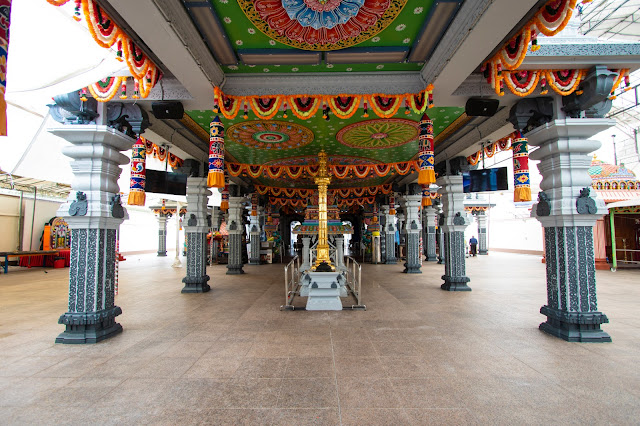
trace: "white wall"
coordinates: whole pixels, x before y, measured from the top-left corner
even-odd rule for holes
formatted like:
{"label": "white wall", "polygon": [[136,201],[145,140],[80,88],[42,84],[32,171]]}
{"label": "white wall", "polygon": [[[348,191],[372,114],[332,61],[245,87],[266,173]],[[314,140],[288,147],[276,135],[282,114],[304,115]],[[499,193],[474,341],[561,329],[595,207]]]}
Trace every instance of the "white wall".
{"label": "white wall", "polygon": [[[126,206],[127,211],[129,215],[129,219],[123,222],[120,228],[120,252],[124,253],[138,251],[157,251],[158,247],[158,222],[156,217],[150,209],[138,207]],[[176,217],[173,217],[167,221],[167,251],[172,251],[175,249],[176,231]],[[180,248],[184,242],[184,230],[180,232]]]}
{"label": "white wall", "polygon": [[[37,199],[35,209],[35,219],[33,223],[33,235],[31,239],[31,224],[34,217],[33,210],[33,198],[27,198],[25,193],[22,205],[22,209],[24,217],[23,222],[23,241],[22,250],[40,250],[40,243],[45,224],[53,217],[55,217],[58,209],[62,202],[49,201]],[[19,227],[19,196],[7,195],[0,194],[0,251],[12,251],[18,249]]]}

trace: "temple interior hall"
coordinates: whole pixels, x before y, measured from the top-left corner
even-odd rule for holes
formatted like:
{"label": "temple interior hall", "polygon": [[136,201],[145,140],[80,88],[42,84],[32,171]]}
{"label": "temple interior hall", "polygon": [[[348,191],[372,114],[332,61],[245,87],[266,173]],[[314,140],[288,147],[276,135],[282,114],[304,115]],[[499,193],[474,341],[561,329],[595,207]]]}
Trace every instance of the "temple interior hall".
{"label": "temple interior hall", "polygon": [[0,0],[0,425],[192,425],[638,425],[640,417],[640,100],[640,0]]}

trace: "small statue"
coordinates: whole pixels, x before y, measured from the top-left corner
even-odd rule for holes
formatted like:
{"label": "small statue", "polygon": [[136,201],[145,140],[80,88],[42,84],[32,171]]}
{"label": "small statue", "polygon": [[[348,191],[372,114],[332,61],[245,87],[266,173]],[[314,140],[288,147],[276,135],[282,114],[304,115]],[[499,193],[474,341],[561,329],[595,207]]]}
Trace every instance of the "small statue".
{"label": "small statue", "polygon": [[456,225],[465,225],[465,221],[464,217],[462,217],[460,212],[457,212],[454,217],[453,220],[453,224]]}
{"label": "small statue", "polygon": [[578,214],[596,214],[597,210],[596,203],[594,199],[590,197],[590,188],[585,186],[580,192],[580,194],[576,201],[576,207]]}
{"label": "small statue", "polygon": [[111,209],[111,213],[114,218],[122,219],[125,215],[125,213],[121,203],[121,195],[119,194],[115,194],[112,198],[111,203],[110,201]]}
{"label": "small statue", "polygon": [[195,214],[190,214],[190,217],[187,222],[187,226],[197,226],[197,224],[198,222]]}
{"label": "small statue", "polygon": [[86,216],[88,209],[88,203],[86,195],[84,192],[78,191],[76,194],[76,200],[72,202],[69,208],[69,212],[70,216]]}
{"label": "small statue", "polygon": [[538,193],[538,201],[536,209],[536,215],[540,217],[546,216],[550,216],[550,200],[547,194],[542,191]]}

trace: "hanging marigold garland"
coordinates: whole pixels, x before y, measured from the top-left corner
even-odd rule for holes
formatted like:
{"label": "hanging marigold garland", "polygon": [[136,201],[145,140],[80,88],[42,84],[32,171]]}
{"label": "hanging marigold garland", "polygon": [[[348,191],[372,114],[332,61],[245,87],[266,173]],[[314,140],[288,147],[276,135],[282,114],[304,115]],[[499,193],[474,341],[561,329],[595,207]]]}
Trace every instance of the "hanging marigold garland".
{"label": "hanging marigold garland", "polygon": [[573,93],[579,86],[582,79],[586,73],[585,70],[547,70],[545,74],[547,82],[552,89],[557,93],[563,96]]}
{"label": "hanging marigold garland", "polygon": [[[487,157],[492,157],[498,151],[505,151],[511,149],[511,143],[513,139],[517,137],[518,132],[513,132],[508,135],[489,145],[484,147],[484,152]],[[483,150],[480,150],[475,153],[467,156],[467,160],[469,164],[475,166],[479,161],[483,154]]]}
{"label": "hanging marigold garland", "polygon": [[622,69],[617,71],[618,75],[614,83],[610,93],[610,99],[615,99],[616,97],[615,92],[622,82],[625,81],[625,86],[624,92],[630,89],[629,73],[629,69]]}
{"label": "hanging marigold garland", "polygon": [[496,54],[483,65],[485,76],[498,95],[503,95],[504,77],[502,71],[513,71],[519,68],[526,56],[530,42],[532,51],[538,50],[540,47],[537,42],[537,36],[539,32],[547,36],[554,36],[565,28],[571,17],[576,4],[577,0],[549,0],[520,30],[498,50]]}
{"label": "hanging marigold garland", "polygon": [[123,83],[123,81],[126,82],[126,77],[108,77],[104,79],[92,84],[87,87],[94,99],[99,102],[108,102],[117,94],[118,90]]}
{"label": "hanging marigold garland", "polygon": [[583,69],[547,70],[543,69],[537,70],[507,71],[497,71],[490,65],[487,66],[492,70],[484,73],[488,75],[487,82],[493,86],[496,93],[500,95],[504,95],[504,85],[514,94],[523,97],[532,93],[540,83],[542,92],[539,94],[547,94],[547,85],[559,94],[565,96],[570,94],[577,90],[583,78],[589,70]]}
{"label": "hanging marigold garland", "polygon": [[[184,161],[176,155],[169,153],[166,150],[141,136],[140,139],[144,141],[145,145],[146,155],[147,157],[151,156],[161,161],[167,160],[169,165],[174,169],[182,166]],[[167,153],[168,155],[168,161],[167,158]]]}
{"label": "hanging marigold garland", "polygon": [[[296,166],[267,166],[226,162],[226,169],[231,176],[237,177],[242,175],[243,173],[253,178],[258,178],[265,174],[271,178],[281,177],[285,174],[292,179],[299,179],[304,173],[308,176],[313,177],[317,175],[318,169],[318,165]],[[330,165],[329,169],[333,176],[342,179],[349,177],[352,174],[359,178],[364,178],[372,174],[382,177],[386,176],[390,173],[396,173],[401,175],[405,175],[414,171],[418,171],[418,167],[415,161],[369,165]]]}
{"label": "hanging marigold garland", "polygon": [[[374,196],[378,194],[389,194],[392,189],[391,184],[377,185],[379,186],[365,187],[337,188],[328,190],[329,195],[336,196],[343,198],[360,198],[368,196]],[[316,189],[285,188],[256,185],[256,192],[261,195],[269,195],[274,197],[299,198],[307,198],[312,196],[316,193]]]}
{"label": "hanging marigold garland", "polygon": [[537,86],[540,78],[541,72],[534,70],[521,71],[516,71],[512,72],[508,71],[503,71],[505,84],[513,94],[522,97],[527,96],[533,92]]}
{"label": "hanging marigold garland", "polygon": [[407,93],[398,95],[378,94],[365,95],[351,94],[341,94],[337,96],[327,95],[310,95],[306,94],[296,95],[254,96],[236,96],[224,94],[219,87],[214,87],[214,111],[219,109],[225,118],[234,119],[240,110],[240,106],[244,103],[245,117],[249,106],[258,118],[267,120],[273,118],[284,105],[284,115],[289,107],[296,117],[305,120],[315,115],[322,104],[325,104],[323,115],[329,110],[340,119],[347,119],[353,116],[360,107],[361,101],[365,104],[365,116],[367,116],[368,104],[379,117],[388,118],[396,114],[403,101],[416,113],[422,113],[428,108],[433,107],[433,85],[429,85],[426,89],[416,94]]}
{"label": "hanging marigold garland", "polygon": [[121,33],[120,30],[115,23],[102,9],[94,0],[83,0],[82,5],[85,18],[90,32],[96,42],[103,48],[110,48],[118,39]]}

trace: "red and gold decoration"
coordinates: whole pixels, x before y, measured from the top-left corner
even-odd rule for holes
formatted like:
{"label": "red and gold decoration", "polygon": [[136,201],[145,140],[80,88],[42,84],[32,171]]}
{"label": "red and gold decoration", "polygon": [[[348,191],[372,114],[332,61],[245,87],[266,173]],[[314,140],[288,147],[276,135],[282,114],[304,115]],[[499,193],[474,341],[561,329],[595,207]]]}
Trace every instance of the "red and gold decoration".
{"label": "red and gold decoration", "polygon": [[145,191],[146,167],[146,150],[145,141],[143,138],[139,137],[132,148],[131,161],[130,192],[129,192],[127,204],[130,205],[144,206],[146,198]]}
{"label": "red and gold decoration", "polygon": [[226,212],[229,208],[229,188],[226,177],[225,179],[225,184],[224,188],[221,193],[221,202],[220,209]]}
{"label": "red and gold decoration", "polygon": [[148,140],[143,137],[139,137],[144,141],[146,149],[146,156],[151,157],[157,159],[162,162],[167,161],[169,165],[174,169],[182,166],[184,160],[169,152],[164,148],[155,144]]}
{"label": "red and gold decoration", "polygon": [[7,126],[6,107],[5,96],[6,84],[7,62],[9,43],[10,14],[11,8],[11,0],[0,0],[0,136],[7,136]]}
{"label": "red and gold decoration", "polygon": [[518,136],[520,132],[512,132],[512,133],[502,138],[497,141],[487,145],[482,149],[471,155],[467,157],[467,160],[470,165],[475,166],[479,161],[483,155],[489,158],[493,157],[497,151],[505,151],[511,149],[512,140]]}
{"label": "red and gold decoration", "polygon": [[107,102],[111,100],[117,94],[119,90],[124,84],[126,88],[126,81],[127,77],[108,77],[104,79],[92,84],[87,87],[92,96],[96,101],[101,102]]}
{"label": "red and gold decoration", "polygon": [[364,0],[344,2],[339,0],[289,0],[285,2],[278,0],[239,0],[238,4],[249,19],[259,30],[272,39],[283,44],[304,50],[321,51],[337,50],[356,45],[374,36],[384,30],[401,12],[407,0]]}
{"label": "red and gold decoration", "polygon": [[422,199],[421,206],[424,207],[431,206],[432,204],[431,196],[429,188],[429,185],[422,185]]}
{"label": "red and gold decoration", "polygon": [[382,94],[359,95],[355,94],[342,94],[337,96],[300,94],[301,95],[249,96],[236,96],[224,94],[219,87],[214,87],[214,102],[216,107],[226,119],[234,119],[243,105],[244,118],[248,120],[248,108],[250,107],[257,119],[268,120],[272,118],[282,109],[289,107],[296,117],[305,120],[315,115],[323,104],[324,115],[329,111],[340,119],[347,119],[353,116],[363,103],[364,107],[364,117],[368,116],[368,106],[381,118],[389,118],[396,114],[400,106],[406,103],[414,113],[422,113],[428,108],[433,107],[433,85],[428,85],[426,89],[418,93],[408,93],[396,95]]}
{"label": "red and gold decoration", "polygon": [[422,185],[428,185],[435,183],[434,158],[434,146],[433,121],[429,118],[427,114],[423,114],[419,124],[420,128],[419,143],[418,164],[419,170],[418,183]]}
{"label": "red and gold decoration", "polygon": [[396,213],[395,207],[396,203],[395,200],[395,196],[392,192],[391,195],[389,197],[389,214],[391,215],[395,215]]}
{"label": "red and gold decoration", "polygon": [[[76,0],[76,20],[80,21],[80,8],[81,8],[90,33],[98,45],[105,48],[111,48],[115,44],[118,49],[117,57],[126,63],[134,79],[138,82],[140,89],[140,94],[143,98],[147,97],[151,88],[158,82],[162,75],[155,63],[151,60],[115,22],[112,18],[108,16],[95,0]],[[61,6],[68,2],[63,0],[47,0],[50,5]]]}
{"label": "red and gold decoration", "polygon": [[208,165],[207,187],[221,188],[225,187],[224,168],[224,157],[225,153],[224,144],[224,126],[219,117],[215,116],[210,125],[209,167]]}
{"label": "red and gold decoration", "polygon": [[258,214],[258,194],[259,193],[255,192],[251,194],[251,216],[257,216]]}
{"label": "red and gold decoration", "polygon": [[[391,184],[378,185],[380,186],[343,188],[329,189],[328,193],[331,197],[342,198],[361,198],[370,196],[374,196],[378,194],[389,194],[391,191]],[[256,190],[258,194],[263,195],[269,194],[269,196],[287,198],[298,198],[305,199],[314,195],[315,189],[287,188],[274,187],[257,185]]]}
{"label": "red and gold decoration", "polygon": [[[368,165],[329,165],[328,167],[332,175],[340,179],[345,179],[355,175],[366,176],[375,175],[379,177],[387,176],[389,173],[394,174],[405,175],[414,171],[418,171],[418,167],[415,161]],[[275,166],[271,166],[226,162],[225,168],[230,175],[236,177],[243,175],[243,174],[255,178],[261,177],[264,173],[273,173]],[[285,173],[293,179],[299,178],[305,174],[311,177],[316,177],[318,170],[318,165],[310,165],[306,166],[276,166],[281,169],[280,174]]]}
{"label": "red and gold decoration", "polygon": [[483,65],[483,70],[488,81],[494,88],[497,94],[504,95],[504,83],[515,88],[514,94],[532,92],[535,87],[531,79],[541,78],[541,74],[529,73],[512,75],[514,71],[519,68],[526,56],[530,42],[533,52],[541,47],[537,43],[537,36],[541,33],[548,37],[556,35],[565,28],[571,17],[576,4],[577,0],[550,0],[539,10],[529,22],[498,50],[496,54]]}
{"label": "red and gold decoration", "polygon": [[512,144],[514,176],[514,202],[531,201],[531,193],[529,173],[528,160],[529,160],[527,139],[518,131],[518,135],[514,140]]}

